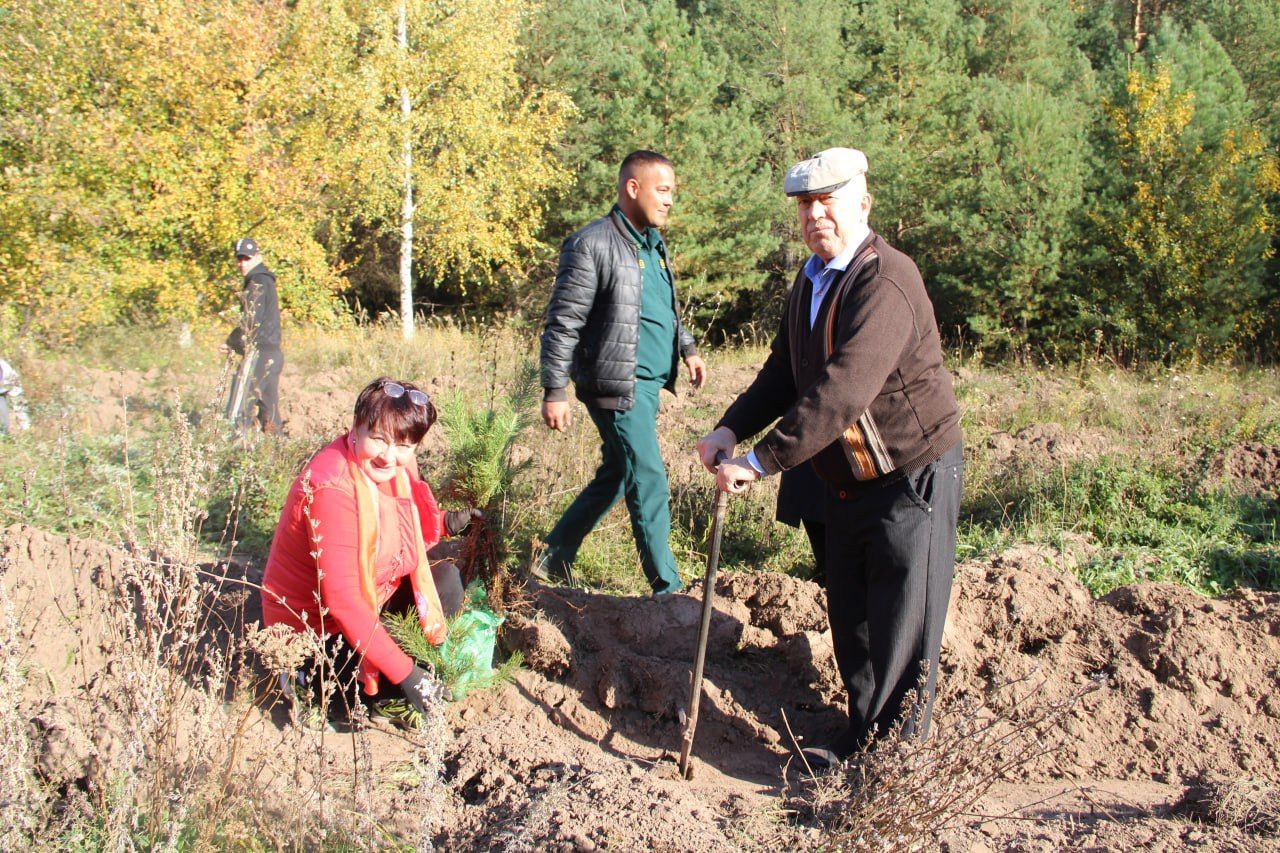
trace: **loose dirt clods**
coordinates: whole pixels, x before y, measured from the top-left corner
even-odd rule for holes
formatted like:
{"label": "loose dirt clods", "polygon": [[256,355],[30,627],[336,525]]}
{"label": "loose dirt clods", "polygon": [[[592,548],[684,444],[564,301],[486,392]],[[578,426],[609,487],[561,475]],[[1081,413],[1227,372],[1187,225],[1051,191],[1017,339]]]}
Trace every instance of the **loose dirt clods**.
{"label": "loose dirt clods", "polygon": [[1271,497],[1280,500],[1280,446],[1257,443],[1249,443],[1234,447],[1220,454],[1211,464],[1211,471],[1223,476],[1232,490],[1240,494]]}
{"label": "loose dirt clods", "polygon": [[[505,642],[525,653],[529,669],[501,691],[477,693],[448,711],[455,738],[444,757],[449,793],[435,843],[456,849],[561,850],[627,849],[726,850],[751,846],[743,818],[770,809],[791,753],[782,713],[797,734],[820,740],[839,727],[837,682],[819,587],[787,576],[728,572],[717,583],[703,710],[694,751],[700,772],[691,784],[676,779],[674,764],[700,605],[697,591],[664,599],[626,598],[564,588],[531,587],[531,608],[511,615]],[[1117,843],[1147,820],[1151,838],[1184,845],[1187,832],[1156,817],[1201,778],[1256,778],[1274,785],[1280,760],[1280,594],[1240,590],[1215,601],[1167,584],[1124,587],[1096,601],[1060,565],[1061,553],[1022,547],[989,562],[960,565],[943,655],[943,693],[936,724],[946,727],[962,700],[986,697],[999,713],[999,685],[1025,678],[1044,701],[1060,700],[1096,684],[1066,720],[1063,748],[1021,767],[988,799],[984,814],[1031,802],[1051,788],[1041,813],[1076,814],[1068,790],[1087,788],[1098,802],[1111,784],[1148,802],[1146,814],[1107,830],[1092,820],[1050,824],[1034,833],[981,821],[949,835],[957,849],[977,849],[981,838],[1040,844]],[[98,785],[100,768],[115,766],[123,740],[106,716],[68,712],[111,661],[101,656],[96,614],[112,606],[107,596],[126,565],[126,553],[103,545],[17,526],[6,529],[0,549],[5,587],[19,624],[27,675],[21,703],[40,776],[52,785]],[[254,710],[244,749],[279,750],[283,737],[266,707]],[[372,755],[390,767],[411,754],[399,738],[373,730]],[[372,787],[373,807],[393,827],[411,819],[396,813],[396,789]],[[1205,838],[1249,843],[1240,826],[1208,824],[1197,829]]]}

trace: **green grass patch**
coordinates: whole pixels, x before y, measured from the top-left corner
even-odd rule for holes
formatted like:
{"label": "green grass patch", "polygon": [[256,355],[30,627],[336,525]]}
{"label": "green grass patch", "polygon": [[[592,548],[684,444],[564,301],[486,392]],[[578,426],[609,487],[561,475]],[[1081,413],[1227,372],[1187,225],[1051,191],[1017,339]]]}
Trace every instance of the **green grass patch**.
{"label": "green grass patch", "polygon": [[[1214,366],[1122,370],[1103,360],[1059,367],[990,364],[973,357],[956,363],[967,450],[959,558],[983,558],[1020,543],[1069,548],[1094,591],[1137,580],[1168,579],[1210,593],[1240,584],[1277,588],[1275,502],[1205,489],[1199,472],[1181,470],[1178,460],[1203,458],[1244,443],[1280,444],[1280,372],[1273,368]],[[218,416],[221,400],[207,400],[223,362],[215,349],[226,329],[215,322],[195,326],[191,348],[179,347],[176,327],[110,329],[74,350],[47,352],[27,343],[16,351],[36,427],[28,433],[0,439],[0,520],[113,541],[156,511],[157,468],[185,429],[217,476],[199,502],[202,547],[225,554],[232,539],[241,554],[264,557],[290,483],[300,466],[331,434],[235,440]],[[551,434],[537,424],[537,400],[505,401],[508,390],[521,388],[538,330],[513,325],[477,326],[433,319],[407,345],[394,325],[348,326],[328,330],[286,329],[286,349],[291,367],[282,394],[295,382],[350,386],[352,397],[375,374],[424,380],[442,403],[448,398],[486,417],[472,455],[461,420],[442,415],[445,454],[424,459],[423,473],[446,501],[449,481],[475,480],[492,499],[493,517],[508,544],[501,566],[517,575],[565,507],[590,479],[599,460],[599,438],[580,407],[575,425],[564,434]],[[659,424],[671,473],[672,548],[685,583],[703,576],[714,494],[709,476],[678,462],[723,410],[766,351],[743,346],[710,353],[721,380],[664,412]],[[723,537],[722,568],[807,573],[812,558],[804,533],[773,521],[775,485],[767,481],[731,501]],[[625,509],[616,507],[584,541],[575,572],[587,585],[615,594],[647,594]],[[1059,424],[1064,435],[1089,432],[1090,452],[1108,453],[1105,458],[1061,464],[1041,453],[1001,462],[986,449],[991,436],[1049,423]],[[126,434],[93,430],[81,409],[115,395],[98,370],[148,372],[131,380]],[[474,454],[476,472],[464,471]]]}
{"label": "green grass patch", "polygon": [[1079,551],[1077,573],[1094,594],[1102,594],[1120,585],[1149,581],[1167,581],[1181,584],[1213,596],[1239,585],[1280,590],[1280,506],[1271,498],[1232,494],[1218,486],[1206,487],[1197,466],[1185,467],[1176,461],[1112,455],[1051,470],[1013,464],[987,479],[966,504],[960,530],[961,556],[972,556],[1016,542],[1043,542]]}
{"label": "green grass patch", "polygon": [[[753,486],[744,494],[730,498],[721,537],[720,568],[729,570],[774,571],[805,577],[812,571],[812,556],[807,538],[803,531],[775,521],[776,482],[763,482]],[[710,474],[684,488],[673,490],[673,546],[682,565],[689,565],[692,576],[700,578],[705,574],[709,531],[713,520],[716,492]]]}
{"label": "green grass patch", "polygon": [[130,488],[143,495],[135,508],[143,514],[150,510],[146,455],[138,448],[129,446],[123,435],[101,434],[78,435],[56,424],[53,430],[33,429],[11,436],[0,436],[0,453],[4,475],[0,480],[0,514],[5,524],[26,523],[45,529],[89,537],[117,537]]}

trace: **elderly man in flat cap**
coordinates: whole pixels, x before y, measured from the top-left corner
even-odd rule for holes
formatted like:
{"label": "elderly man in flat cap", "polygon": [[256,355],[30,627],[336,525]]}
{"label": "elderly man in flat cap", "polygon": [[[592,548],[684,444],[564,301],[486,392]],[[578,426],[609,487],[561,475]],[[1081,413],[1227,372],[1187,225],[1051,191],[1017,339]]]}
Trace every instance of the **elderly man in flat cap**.
{"label": "elderly man in flat cap", "polygon": [[[804,750],[815,770],[836,765],[861,748],[877,730],[881,735],[901,720],[907,734],[925,735],[929,722],[943,628],[952,581],[962,470],[960,419],[933,309],[916,264],[868,227],[872,198],[866,186],[867,159],[860,150],[833,147],[793,166],[785,177],[785,193],[795,198],[804,241],[813,254],[797,274],[769,356],[749,388],[729,407],[715,429],[698,441],[698,454],[723,491],[741,492],[749,482],[808,464],[824,483],[828,611],[837,663],[848,693],[849,727],[824,746]],[[738,441],[772,425],[748,453],[716,466],[717,452],[734,457]],[[913,706],[906,701],[926,669],[923,694]]]}

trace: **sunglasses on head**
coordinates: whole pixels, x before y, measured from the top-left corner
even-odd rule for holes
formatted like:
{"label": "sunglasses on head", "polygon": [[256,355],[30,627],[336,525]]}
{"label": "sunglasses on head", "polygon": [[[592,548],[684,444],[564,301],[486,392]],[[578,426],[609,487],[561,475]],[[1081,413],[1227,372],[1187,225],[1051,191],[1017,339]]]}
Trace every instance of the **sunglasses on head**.
{"label": "sunglasses on head", "polygon": [[410,402],[415,405],[424,407],[428,405],[429,401],[429,395],[417,389],[408,390],[402,385],[395,382],[389,381],[382,384],[382,389],[387,396],[393,399],[397,399],[403,396],[407,393]]}

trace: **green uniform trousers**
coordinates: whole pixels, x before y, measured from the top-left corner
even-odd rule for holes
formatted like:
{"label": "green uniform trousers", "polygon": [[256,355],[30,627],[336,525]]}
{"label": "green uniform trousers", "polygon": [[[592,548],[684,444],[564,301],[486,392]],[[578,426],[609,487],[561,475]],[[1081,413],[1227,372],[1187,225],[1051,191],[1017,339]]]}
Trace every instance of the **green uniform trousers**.
{"label": "green uniform trousers", "polygon": [[661,381],[637,379],[635,403],[629,411],[614,411],[588,406],[588,411],[602,438],[602,461],[592,480],[575,499],[546,538],[548,564],[572,565],[583,539],[621,498],[625,497],[634,536],[644,572],[655,593],[666,594],[682,588],[669,542],[670,532],[669,485],[658,442],[656,424]]}

